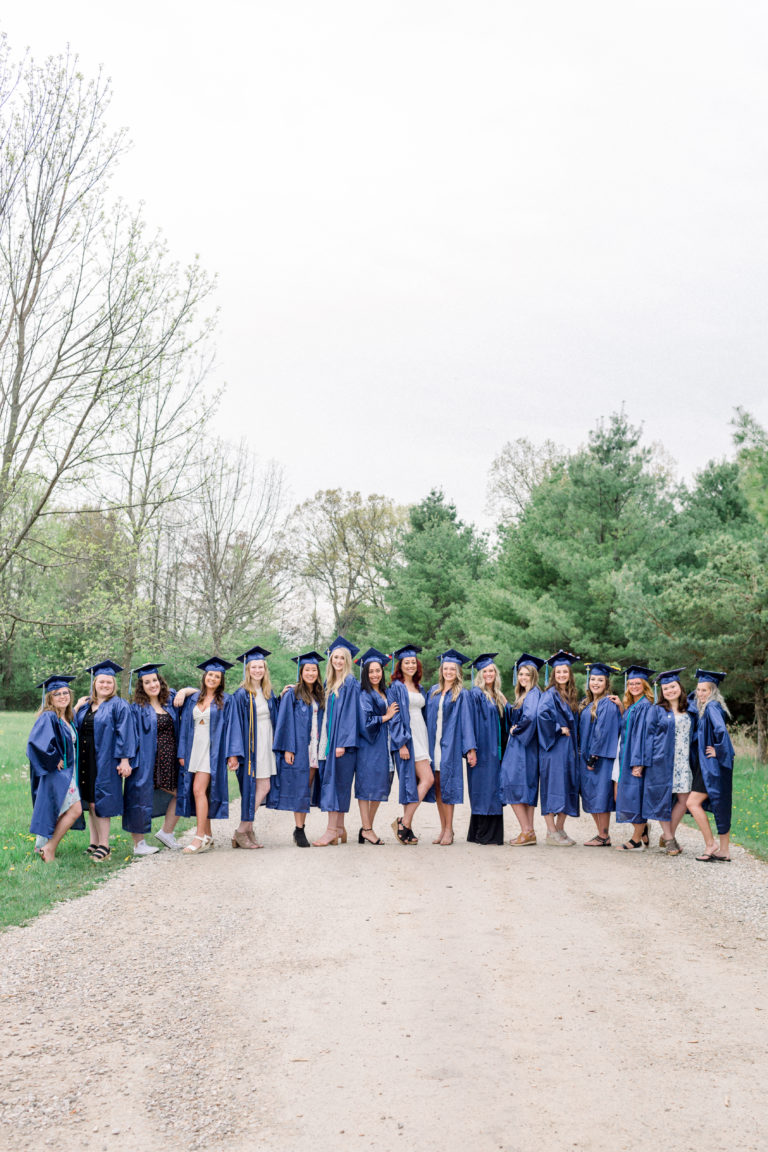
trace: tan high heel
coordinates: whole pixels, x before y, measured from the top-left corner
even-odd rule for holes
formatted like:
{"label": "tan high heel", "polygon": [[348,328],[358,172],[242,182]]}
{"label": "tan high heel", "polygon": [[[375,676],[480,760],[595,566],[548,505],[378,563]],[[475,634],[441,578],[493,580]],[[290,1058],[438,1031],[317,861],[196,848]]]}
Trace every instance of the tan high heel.
{"label": "tan high heel", "polygon": [[338,835],[330,840],[325,840],[321,839],[317,841],[313,841],[311,845],[318,847],[331,846],[338,845],[339,841]]}

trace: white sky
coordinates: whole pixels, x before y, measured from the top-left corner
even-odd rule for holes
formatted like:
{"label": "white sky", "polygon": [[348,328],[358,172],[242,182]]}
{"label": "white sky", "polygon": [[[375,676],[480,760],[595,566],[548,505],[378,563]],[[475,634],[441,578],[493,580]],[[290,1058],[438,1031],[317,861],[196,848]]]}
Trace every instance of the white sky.
{"label": "white sky", "polygon": [[220,0],[215,4],[141,0],[116,8],[83,0],[37,0],[0,16],[16,54],[28,45],[38,58],[72,44],[89,74],[101,63],[114,82],[113,124],[128,126],[135,146],[121,166],[115,189],[132,201],[145,200],[148,219],[165,230],[174,255],[184,261],[196,253],[219,278],[220,327],[215,378],[228,383],[216,430],[284,463],[295,499],[323,487],[361,488],[413,502],[440,483],[466,517],[482,519],[487,466],[506,440],[522,435],[578,446],[598,417],[619,404],[676,458],[684,475],[730,450],[729,414],[740,403],[768,423],[766,313],[768,294],[768,73],[765,68],[767,8],[750,0],[389,0]]}

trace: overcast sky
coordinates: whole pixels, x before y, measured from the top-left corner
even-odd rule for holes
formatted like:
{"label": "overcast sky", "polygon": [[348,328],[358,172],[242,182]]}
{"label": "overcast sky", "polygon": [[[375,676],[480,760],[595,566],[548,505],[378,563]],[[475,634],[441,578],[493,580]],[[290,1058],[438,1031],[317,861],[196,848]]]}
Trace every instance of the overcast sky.
{"label": "overcast sky", "polygon": [[27,44],[38,58],[71,45],[89,74],[101,64],[114,81],[113,123],[128,126],[135,147],[122,164],[115,186],[165,231],[174,254],[183,262],[196,253],[218,278],[221,319],[215,380],[228,384],[216,430],[284,463],[295,499],[325,487],[355,487],[412,502],[441,484],[467,517],[482,518],[487,467],[506,440],[520,436],[578,446],[598,417],[625,401],[629,415],[677,459],[682,476],[730,450],[729,416],[742,403],[767,423],[768,182],[766,37],[768,18],[764,2],[669,0],[404,0],[219,0],[218,4],[136,0],[129,6],[40,0],[3,12],[0,24],[18,54]]}

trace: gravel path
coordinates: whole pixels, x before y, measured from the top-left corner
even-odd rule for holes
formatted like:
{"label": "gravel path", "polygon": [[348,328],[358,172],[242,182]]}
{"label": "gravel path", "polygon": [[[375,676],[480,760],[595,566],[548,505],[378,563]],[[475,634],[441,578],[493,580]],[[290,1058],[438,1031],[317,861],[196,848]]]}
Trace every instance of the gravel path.
{"label": "gravel path", "polygon": [[[217,825],[218,850],[196,859],[166,852],[138,862],[93,892],[2,936],[0,1149],[96,1150],[263,1149],[289,1152],[399,1148],[493,1151],[634,1149],[643,1142],[681,1151],[725,1146],[744,1152],[768,1149],[766,1085],[768,868],[736,848],[732,865],[702,865],[693,860],[699,837],[685,830],[683,857],[582,849],[480,847],[464,843],[465,815],[452,849],[431,846],[434,809],[416,818],[423,843],[411,850],[394,843],[388,824],[397,809],[386,805],[376,825],[387,832],[385,848],[346,846],[300,853],[290,842],[291,816],[259,815],[265,852],[231,851],[223,825]],[[587,840],[591,821],[569,822]],[[313,814],[309,832],[320,834],[323,819]]]}

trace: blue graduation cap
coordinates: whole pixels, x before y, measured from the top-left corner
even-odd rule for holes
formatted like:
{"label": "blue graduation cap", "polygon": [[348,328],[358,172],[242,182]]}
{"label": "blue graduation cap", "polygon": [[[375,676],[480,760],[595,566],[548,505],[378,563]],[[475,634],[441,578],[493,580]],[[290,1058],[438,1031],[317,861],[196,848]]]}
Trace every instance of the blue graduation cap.
{"label": "blue graduation cap", "polygon": [[454,649],[449,649],[440,654],[439,659],[440,663],[453,662],[460,666],[460,667],[469,662],[470,658],[464,655],[460,652]]}
{"label": "blue graduation cap", "polygon": [[320,662],[324,661],[325,657],[315,651],[309,651],[291,658],[292,662],[297,663],[297,681],[298,681],[301,667],[306,664],[315,664],[319,667]]}
{"label": "blue graduation cap", "polygon": [[339,634],[329,645],[325,653],[329,655],[338,648],[344,648],[349,651],[352,658],[356,657],[360,650],[357,646]]}
{"label": "blue graduation cap", "polygon": [[106,675],[114,677],[124,669],[120,666],[110,659],[106,659],[86,669],[90,674],[91,693],[93,689],[93,682],[96,675]]}
{"label": "blue graduation cap", "polygon": [[523,653],[514,664],[513,685],[517,685],[518,673],[521,668],[526,665],[533,666],[538,671],[546,664],[545,660],[534,656],[528,653]]}
{"label": "blue graduation cap", "polygon": [[356,659],[356,663],[363,666],[373,662],[377,662],[381,664],[382,668],[389,662],[389,656],[372,647]]}
{"label": "blue graduation cap", "polygon": [[119,673],[123,671],[123,668],[110,659],[105,659],[86,669],[90,674],[92,678],[98,675],[107,675],[115,677]]}
{"label": "blue graduation cap", "polygon": [[491,665],[498,654],[498,652],[494,652],[492,653],[485,653],[478,655],[472,663],[472,667],[479,671]]}
{"label": "blue graduation cap", "polygon": [[602,676],[606,678],[610,678],[611,674],[618,674],[622,671],[619,667],[608,664],[604,662],[596,661],[592,662],[586,662],[585,665],[588,675],[595,675]]}
{"label": "blue graduation cap", "polygon": [[129,694],[131,689],[133,676],[135,675],[140,678],[146,675],[159,674],[159,669],[165,666],[164,663],[149,663],[132,669],[131,668],[129,680]]}
{"label": "blue graduation cap", "polygon": [[219,672],[224,673],[229,669],[233,667],[233,664],[217,656],[213,656],[197,665],[196,667],[204,672]]}
{"label": "blue graduation cap", "polygon": [[716,686],[722,682],[726,677],[726,673],[724,673],[709,671],[699,668],[696,672],[696,678],[699,683],[703,682],[707,683],[711,683]]}
{"label": "blue graduation cap", "polygon": [[581,658],[576,655],[561,649],[546,660],[546,664],[553,669],[558,666],[563,665],[571,666]]}
{"label": "blue graduation cap", "polygon": [[77,678],[72,675],[53,674],[35,687],[42,689],[42,702],[44,705],[46,693],[55,691],[61,688],[68,687],[70,682]]}
{"label": "blue graduation cap", "polygon": [[392,660],[401,660],[410,657],[416,657],[422,652],[422,648],[420,646],[413,644],[407,644],[405,646],[395,650],[392,655]]}
{"label": "blue graduation cap", "polygon": [[267,650],[260,646],[256,645],[245,652],[236,657],[236,661],[242,661],[244,666],[248,663],[255,660],[266,660],[271,654],[270,650]]}
{"label": "blue graduation cap", "polygon": [[638,678],[650,681],[656,674],[655,670],[636,664],[632,664],[624,671],[625,681],[625,685],[628,680],[632,678]]}
{"label": "blue graduation cap", "polygon": [[678,680],[680,675],[685,669],[685,667],[659,672],[654,683],[662,685]]}

